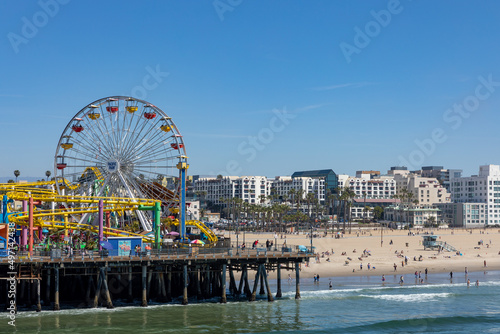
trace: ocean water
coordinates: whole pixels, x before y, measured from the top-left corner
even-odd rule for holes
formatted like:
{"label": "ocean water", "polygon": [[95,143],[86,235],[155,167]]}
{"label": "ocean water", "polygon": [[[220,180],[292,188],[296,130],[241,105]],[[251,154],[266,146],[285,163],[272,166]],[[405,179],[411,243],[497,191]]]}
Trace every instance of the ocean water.
{"label": "ocean water", "polygon": [[[472,286],[467,287],[465,274],[455,274],[451,282],[447,274],[430,274],[423,284],[415,284],[414,275],[404,275],[404,285],[398,284],[400,275],[386,275],[386,282],[382,284],[380,276],[332,278],[333,288],[327,287],[331,278],[322,278],[318,284],[311,279],[301,279],[301,300],[295,300],[295,282],[282,281],[283,298],[270,303],[261,295],[256,302],[230,301],[226,304],[219,304],[216,298],[210,302],[197,303],[194,299],[187,307],[176,303],[150,306],[146,308],[135,306],[124,306],[109,310],[104,308],[94,309],[68,309],[57,312],[45,311],[38,313],[27,311],[16,314],[16,327],[8,326],[7,313],[0,313],[0,333],[195,333],[414,333],[500,333],[500,277],[499,272],[478,272],[468,274]],[[475,280],[479,280],[479,287],[474,286]],[[271,291],[276,292],[275,281]]]}

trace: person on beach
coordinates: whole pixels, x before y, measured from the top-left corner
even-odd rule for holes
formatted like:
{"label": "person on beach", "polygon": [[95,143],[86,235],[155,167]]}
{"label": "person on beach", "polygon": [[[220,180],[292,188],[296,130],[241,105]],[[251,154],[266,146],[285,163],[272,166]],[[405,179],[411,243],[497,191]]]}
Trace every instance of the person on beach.
{"label": "person on beach", "polygon": [[403,276],[400,276],[400,279],[399,284],[402,285],[404,284],[404,281]]}
{"label": "person on beach", "polygon": [[290,274],[288,274],[288,282],[291,283],[292,279]]}
{"label": "person on beach", "polygon": [[363,266],[361,262],[360,265],[360,270],[362,270]]}
{"label": "person on beach", "polygon": [[470,287],[470,279],[468,279],[467,282],[467,287]]}
{"label": "person on beach", "polygon": [[486,260],[484,260],[484,267],[486,268],[487,267],[486,262]]}
{"label": "person on beach", "polygon": [[385,275],[382,275],[382,282],[385,282]]}
{"label": "person on beach", "polygon": [[426,268],[425,268],[425,275],[426,277],[428,273],[428,269]]}
{"label": "person on beach", "polygon": [[479,286],[479,282],[477,279],[475,285],[477,287]]}
{"label": "person on beach", "polygon": [[315,273],[313,277],[315,284],[317,281],[317,276]]}
{"label": "person on beach", "polygon": [[394,262],[393,268],[394,266],[394,270],[396,273],[397,269],[397,266]]}
{"label": "person on beach", "polygon": [[469,268],[465,267],[465,274],[467,277],[468,273],[468,269]]}
{"label": "person on beach", "polygon": [[451,273],[448,275],[450,275],[450,279],[454,278],[453,277],[453,272],[449,272]]}
{"label": "person on beach", "polygon": [[329,289],[331,290],[333,287],[332,281],[330,279],[329,284]]}

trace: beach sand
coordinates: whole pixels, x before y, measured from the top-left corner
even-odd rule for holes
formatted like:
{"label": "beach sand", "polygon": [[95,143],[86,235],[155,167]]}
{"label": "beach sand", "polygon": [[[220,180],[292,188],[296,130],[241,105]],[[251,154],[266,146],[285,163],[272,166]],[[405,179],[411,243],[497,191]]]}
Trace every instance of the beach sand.
{"label": "beach sand", "polygon": [[[447,272],[464,273],[466,267],[469,272],[480,271],[500,270],[500,229],[473,230],[455,229],[412,230],[416,235],[408,235],[408,231],[384,229],[381,240],[381,230],[353,230],[351,234],[345,234],[343,238],[335,239],[330,233],[324,238],[322,232],[315,232],[319,237],[313,238],[313,245],[319,258],[311,258],[308,264],[301,264],[301,277],[311,278],[315,273],[322,277],[401,274],[412,274],[419,270],[424,274],[426,267],[429,274]],[[438,236],[438,241],[447,242],[463,255],[458,255],[454,252],[431,250],[424,250],[422,244],[424,232],[433,233]],[[297,234],[290,234],[278,235],[277,244],[280,248],[286,238],[287,245],[299,245],[310,246],[310,237],[304,233]],[[246,245],[250,245],[255,240],[259,240],[259,247],[265,247],[266,240],[274,241],[274,233],[246,233]],[[403,266],[404,256],[408,256],[408,264]],[[270,278],[276,278],[276,272],[272,272]],[[282,277],[286,277],[288,273],[282,273]],[[477,245],[482,239],[483,245]],[[321,255],[328,251],[330,255]],[[398,266],[394,272],[394,264]],[[362,256],[365,249],[366,255]],[[422,261],[417,260],[422,256]],[[235,241],[232,233],[232,241]],[[484,260],[487,266],[484,268]]]}

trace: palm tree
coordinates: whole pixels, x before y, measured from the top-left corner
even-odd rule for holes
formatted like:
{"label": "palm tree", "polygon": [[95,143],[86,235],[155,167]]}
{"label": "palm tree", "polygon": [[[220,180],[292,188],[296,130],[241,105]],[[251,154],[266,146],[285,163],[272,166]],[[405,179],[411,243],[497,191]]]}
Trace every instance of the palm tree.
{"label": "palm tree", "polygon": [[[366,207],[366,199],[367,195],[366,191],[363,191],[362,194],[363,194],[364,202],[365,212],[363,213],[366,213],[367,212]],[[366,217],[367,216],[363,215],[363,222],[365,222]]]}
{"label": "palm tree", "polygon": [[352,206],[352,199],[356,196],[353,190],[346,186],[343,190],[342,193],[344,205],[344,232],[345,230],[345,221],[346,215],[348,215],[349,225],[349,233],[351,233],[352,226],[351,221],[350,207]]}
{"label": "palm tree", "polygon": [[48,181],[49,176],[50,178],[51,173],[48,169],[45,173],[45,174],[47,178],[46,180]]}
{"label": "palm tree", "polygon": [[263,205],[265,203],[266,199],[266,195],[261,195],[259,196],[260,204]]}
{"label": "palm tree", "polygon": [[16,178],[16,184],[18,182],[18,178],[20,175],[20,171],[19,170],[15,170],[14,173],[14,174]]}
{"label": "palm tree", "polygon": [[[304,191],[303,189],[298,189],[296,192],[296,199],[297,203],[296,210],[297,213],[301,212],[301,201],[303,197]],[[298,218],[297,221],[297,225],[296,223],[297,232],[298,232],[300,220]]]}
{"label": "palm tree", "polygon": [[295,188],[293,188],[289,190],[287,195],[290,200],[291,206],[293,209],[293,206],[295,198],[296,193],[297,193]]}
{"label": "palm tree", "polygon": [[308,208],[308,212],[309,220],[311,219],[311,205],[313,202],[315,198],[315,194],[310,192],[306,194],[306,200]]}

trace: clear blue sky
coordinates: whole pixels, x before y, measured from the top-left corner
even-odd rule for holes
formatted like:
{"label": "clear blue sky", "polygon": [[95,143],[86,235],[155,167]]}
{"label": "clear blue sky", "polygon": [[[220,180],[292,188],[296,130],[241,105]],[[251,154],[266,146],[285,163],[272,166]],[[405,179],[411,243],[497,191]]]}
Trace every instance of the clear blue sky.
{"label": "clear blue sky", "polygon": [[[62,131],[73,116],[87,104],[102,97],[147,92],[143,98],[159,107],[172,117],[184,137],[192,174],[215,174],[288,175],[298,170],[331,168],[338,173],[352,174],[359,169],[381,170],[410,161],[410,167],[433,165],[464,169],[464,175],[475,174],[481,164],[499,164],[500,78],[498,33],[500,29],[500,2],[496,1],[367,1],[251,1],[247,0],[193,1],[88,1],[46,0],[47,7],[36,1],[0,1],[0,129],[1,149],[0,176],[13,176],[13,170],[19,169],[22,176],[43,176],[46,169],[52,169],[55,150]],[[449,109],[468,102],[467,109],[462,114]],[[284,120],[277,117],[273,110],[290,115]],[[157,70],[156,81],[148,73]]]}

